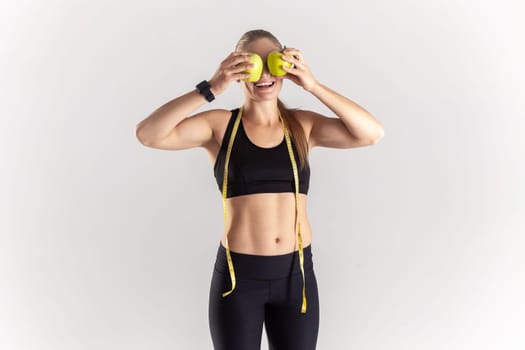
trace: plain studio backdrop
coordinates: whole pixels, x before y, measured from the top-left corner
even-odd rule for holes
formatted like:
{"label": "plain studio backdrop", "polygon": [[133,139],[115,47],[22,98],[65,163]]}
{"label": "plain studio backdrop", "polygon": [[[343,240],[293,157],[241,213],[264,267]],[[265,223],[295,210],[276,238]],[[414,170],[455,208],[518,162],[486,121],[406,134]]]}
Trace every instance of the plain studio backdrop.
{"label": "plain studio backdrop", "polygon": [[[270,30],[288,47],[300,48],[316,79],[361,105],[383,124],[386,136],[375,146],[350,149],[313,148],[308,211],[313,231],[313,255],[319,286],[321,309],[318,349],[403,350],[523,349],[525,345],[525,256],[525,203],[524,80],[523,7],[518,1],[421,1],[223,2],[207,1],[2,1],[0,9],[0,168],[0,348],[8,350],[212,349],[208,325],[208,293],[215,255],[223,230],[222,200],[207,153],[201,148],[178,151],[157,150],[141,145],[135,135],[136,124],[162,104],[193,89],[198,82],[211,76],[245,31],[258,28]],[[310,109],[336,118],[324,104],[290,81],[285,82],[281,95],[287,106]],[[223,95],[200,109],[239,107],[244,97],[235,81]],[[263,350],[268,346],[263,331]]]}

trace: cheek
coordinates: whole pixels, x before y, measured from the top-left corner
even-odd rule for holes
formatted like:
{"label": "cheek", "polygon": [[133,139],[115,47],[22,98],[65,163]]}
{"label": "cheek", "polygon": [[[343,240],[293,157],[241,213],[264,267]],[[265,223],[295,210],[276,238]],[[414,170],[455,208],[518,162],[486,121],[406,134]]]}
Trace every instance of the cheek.
{"label": "cheek", "polygon": [[253,86],[249,86],[248,83],[242,81],[240,84],[241,84],[240,89],[241,87],[241,91],[243,91],[245,93],[252,93],[254,88]]}

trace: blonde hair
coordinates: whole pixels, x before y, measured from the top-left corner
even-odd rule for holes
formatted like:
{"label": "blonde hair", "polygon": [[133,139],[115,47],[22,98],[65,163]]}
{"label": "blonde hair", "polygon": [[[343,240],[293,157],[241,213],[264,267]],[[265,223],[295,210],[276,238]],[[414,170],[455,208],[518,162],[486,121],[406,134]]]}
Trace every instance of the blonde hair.
{"label": "blonde hair", "polygon": [[[289,129],[291,138],[296,146],[298,154],[300,166],[302,170],[306,165],[308,161],[308,142],[304,130],[294,114],[294,109],[288,108],[278,97],[277,104],[278,108],[287,128]],[[243,34],[235,46],[236,51],[242,50],[246,45],[259,39],[265,38],[270,40],[276,44],[281,51],[283,47],[277,38],[271,32],[261,29],[254,29],[256,30],[251,30]]]}

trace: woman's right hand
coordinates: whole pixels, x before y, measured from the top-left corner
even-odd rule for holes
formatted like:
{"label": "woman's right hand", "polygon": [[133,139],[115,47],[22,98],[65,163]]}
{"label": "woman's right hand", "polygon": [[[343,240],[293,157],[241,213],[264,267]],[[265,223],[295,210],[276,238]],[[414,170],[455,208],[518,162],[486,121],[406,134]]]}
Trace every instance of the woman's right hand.
{"label": "woman's right hand", "polygon": [[253,65],[249,63],[250,57],[249,53],[240,51],[236,51],[231,53],[222,61],[219,67],[213,76],[209,81],[211,91],[214,95],[218,95],[225,91],[229,85],[234,80],[239,81],[247,78],[251,75],[245,72],[247,69],[252,67]]}

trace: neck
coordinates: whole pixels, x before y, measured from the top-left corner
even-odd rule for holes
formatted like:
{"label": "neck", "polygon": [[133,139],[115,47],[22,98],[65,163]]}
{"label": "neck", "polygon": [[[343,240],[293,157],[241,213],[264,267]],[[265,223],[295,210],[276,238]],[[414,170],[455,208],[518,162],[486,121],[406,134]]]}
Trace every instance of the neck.
{"label": "neck", "polygon": [[265,101],[258,101],[246,100],[244,104],[244,108],[242,118],[251,122],[258,125],[270,126],[270,127],[281,123],[279,117],[279,113],[277,104],[277,100]]}

